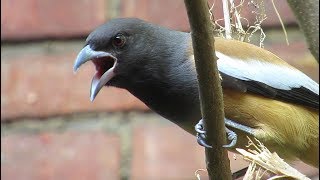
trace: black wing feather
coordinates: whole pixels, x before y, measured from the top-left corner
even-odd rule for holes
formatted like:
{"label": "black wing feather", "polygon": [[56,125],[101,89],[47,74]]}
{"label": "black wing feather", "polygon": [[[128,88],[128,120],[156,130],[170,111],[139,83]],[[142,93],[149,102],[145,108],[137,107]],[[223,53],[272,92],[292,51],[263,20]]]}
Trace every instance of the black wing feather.
{"label": "black wing feather", "polygon": [[242,92],[249,92],[261,95],[266,97],[280,100],[298,104],[306,106],[317,109],[319,109],[319,95],[306,88],[302,86],[298,88],[293,88],[289,90],[278,89],[261,82],[250,80],[247,81],[245,80],[238,79],[236,78],[220,72],[222,79],[222,86],[225,88],[229,88]]}

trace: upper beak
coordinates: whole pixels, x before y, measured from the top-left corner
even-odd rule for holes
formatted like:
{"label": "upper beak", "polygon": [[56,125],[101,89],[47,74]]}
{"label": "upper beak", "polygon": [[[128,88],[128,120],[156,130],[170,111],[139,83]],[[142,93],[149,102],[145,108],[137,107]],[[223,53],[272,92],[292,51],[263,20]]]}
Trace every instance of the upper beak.
{"label": "upper beak", "polygon": [[106,57],[110,58],[115,61],[114,62],[113,66],[101,75],[101,73],[97,72],[94,76],[91,83],[90,96],[90,100],[93,101],[98,93],[101,89],[109,80],[115,76],[114,71],[115,66],[117,62],[117,58],[110,54],[110,53],[102,51],[96,51],[92,49],[91,49],[89,45],[87,45],[80,51],[74,63],[73,69],[76,74],[77,71],[81,65],[91,60],[97,59],[98,60],[106,60],[104,59],[100,59],[98,58]]}

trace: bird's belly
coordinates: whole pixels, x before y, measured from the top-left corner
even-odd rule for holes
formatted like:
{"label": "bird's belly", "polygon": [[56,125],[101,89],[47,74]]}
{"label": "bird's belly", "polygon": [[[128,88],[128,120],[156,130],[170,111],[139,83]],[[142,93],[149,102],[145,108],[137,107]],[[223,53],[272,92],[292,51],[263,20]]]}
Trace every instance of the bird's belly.
{"label": "bird's belly", "polygon": [[[319,149],[319,112],[314,109],[301,106],[263,97],[262,96],[246,93],[236,92],[229,90],[224,90],[224,109],[226,117],[244,125],[251,127],[255,129],[255,136],[265,144],[269,150],[276,152],[283,157],[297,157],[303,159],[304,157],[306,162],[317,157],[313,157],[314,156],[319,157],[317,152],[312,154],[309,153],[310,157],[306,157],[306,153],[313,149]],[[245,136],[242,132],[236,131],[242,138],[240,139],[244,140]]]}

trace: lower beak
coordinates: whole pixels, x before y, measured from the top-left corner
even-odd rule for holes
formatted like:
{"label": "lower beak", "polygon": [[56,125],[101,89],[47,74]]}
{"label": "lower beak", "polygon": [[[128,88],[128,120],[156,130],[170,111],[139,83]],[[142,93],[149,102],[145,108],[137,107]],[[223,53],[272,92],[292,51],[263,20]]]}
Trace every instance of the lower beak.
{"label": "lower beak", "polygon": [[110,54],[110,53],[102,51],[96,51],[92,49],[91,49],[89,45],[87,45],[80,51],[74,63],[74,67],[73,68],[74,72],[77,72],[81,65],[89,61],[94,60],[100,61],[107,60],[103,58],[105,58],[113,60],[114,62],[112,67],[108,69],[102,74],[101,72],[97,72],[93,77],[91,84],[90,93],[90,100],[93,101],[103,86],[115,76],[114,69],[117,63],[117,58]]}

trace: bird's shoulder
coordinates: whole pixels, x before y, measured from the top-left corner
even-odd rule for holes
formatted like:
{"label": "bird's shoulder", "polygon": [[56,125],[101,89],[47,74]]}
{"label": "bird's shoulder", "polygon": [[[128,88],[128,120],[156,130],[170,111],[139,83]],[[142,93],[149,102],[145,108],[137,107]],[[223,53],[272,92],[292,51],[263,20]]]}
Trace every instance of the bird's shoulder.
{"label": "bird's shoulder", "polygon": [[268,62],[274,64],[282,66],[287,66],[291,68],[293,68],[293,67],[273,53],[257,46],[249,43],[231,39],[228,39],[217,37],[215,39],[215,45],[216,51],[228,56],[233,57],[236,59],[244,61],[248,61],[252,60],[264,62]]}

